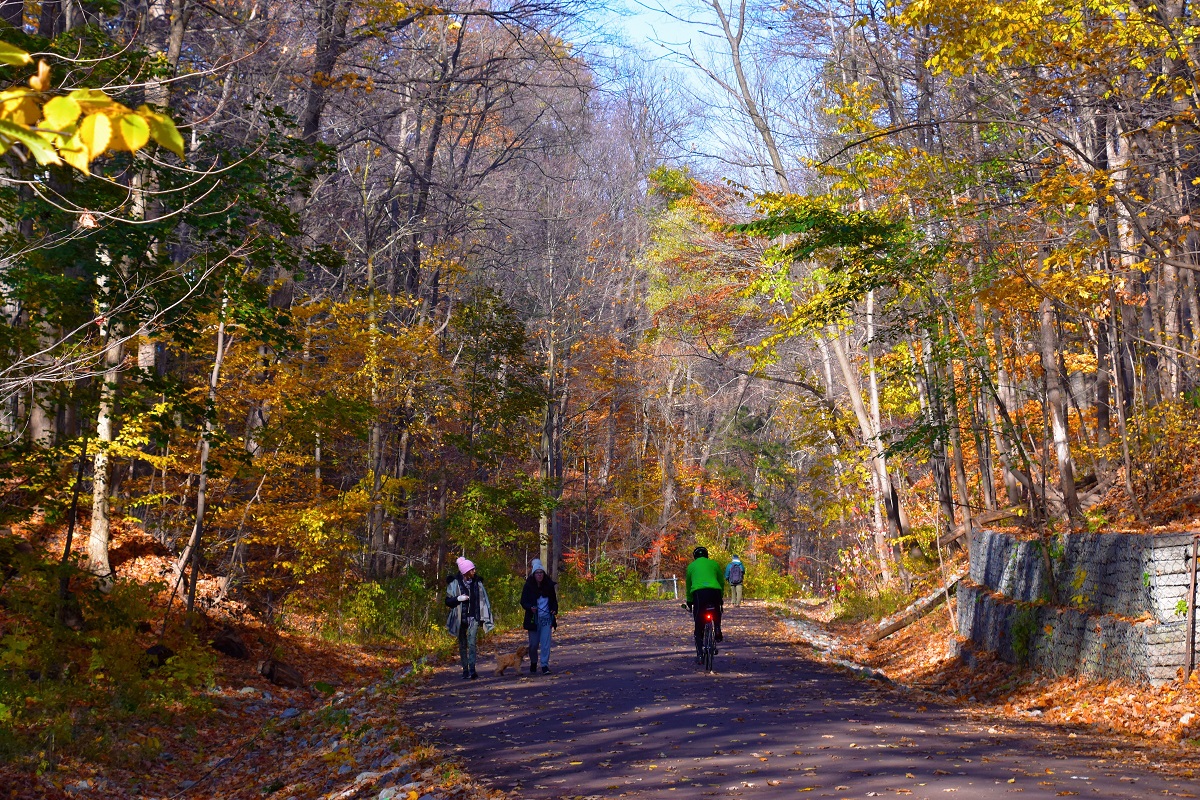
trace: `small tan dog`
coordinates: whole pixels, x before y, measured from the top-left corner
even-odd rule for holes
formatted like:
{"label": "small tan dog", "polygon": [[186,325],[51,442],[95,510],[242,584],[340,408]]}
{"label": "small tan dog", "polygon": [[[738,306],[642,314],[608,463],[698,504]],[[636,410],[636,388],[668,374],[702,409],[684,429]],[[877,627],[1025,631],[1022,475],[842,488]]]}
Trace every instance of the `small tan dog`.
{"label": "small tan dog", "polygon": [[515,653],[497,657],[495,672],[496,675],[502,675],[507,669],[512,668],[518,670],[529,650],[528,646],[523,645],[518,647]]}

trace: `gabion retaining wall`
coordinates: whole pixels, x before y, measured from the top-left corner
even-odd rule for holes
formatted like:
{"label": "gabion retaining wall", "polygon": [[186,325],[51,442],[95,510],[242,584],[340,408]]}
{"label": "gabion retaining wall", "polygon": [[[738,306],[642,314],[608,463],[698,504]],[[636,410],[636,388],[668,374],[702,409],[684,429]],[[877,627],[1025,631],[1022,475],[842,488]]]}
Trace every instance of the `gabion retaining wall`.
{"label": "gabion retaining wall", "polygon": [[958,589],[958,625],[960,634],[1012,663],[1026,663],[1039,670],[1058,675],[1080,673],[1101,677],[1160,683],[1174,679],[1185,662],[1185,616],[1178,612],[1187,593],[1192,535],[1072,534],[1057,539],[1049,560],[1060,604],[1049,605],[1047,561],[1040,543],[990,531],[976,531],[970,541],[970,575]]}

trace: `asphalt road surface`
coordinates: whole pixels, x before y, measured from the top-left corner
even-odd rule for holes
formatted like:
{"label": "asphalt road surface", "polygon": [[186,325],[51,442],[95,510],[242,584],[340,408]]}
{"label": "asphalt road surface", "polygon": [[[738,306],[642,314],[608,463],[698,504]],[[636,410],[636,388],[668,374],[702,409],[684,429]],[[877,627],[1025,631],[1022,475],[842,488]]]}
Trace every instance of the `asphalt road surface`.
{"label": "asphalt road surface", "polygon": [[[527,660],[518,673],[494,678],[490,656],[480,660],[478,681],[463,681],[458,665],[442,668],[412,702],[413,723],[458,754],[469,773],[521,798],[831,798],[901,797],[920,798],[1048,798],[1065,796],[1127,798],[1200,795],[1200,781],[1181,780],[1129,764],[1129,744],[1110,750],[1113,743],[1045,725],[981,718],[953,705],[922,705],[893,689],[805,658],[805,649],[789,641],[760,603],[727,610],[723,643],[712,675],[695,666],[689,616],[676,603],[611,604],[573,613],[561,620],[551,656],[552,675],[529,675]],[[522,639],[513,633],[499,644],[513,651]]]}

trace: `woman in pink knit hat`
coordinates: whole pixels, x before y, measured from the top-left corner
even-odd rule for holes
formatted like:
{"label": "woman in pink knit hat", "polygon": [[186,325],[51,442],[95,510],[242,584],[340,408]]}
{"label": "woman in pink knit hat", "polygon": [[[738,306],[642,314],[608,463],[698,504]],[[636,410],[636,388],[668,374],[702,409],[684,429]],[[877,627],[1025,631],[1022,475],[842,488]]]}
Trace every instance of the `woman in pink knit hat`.
{"label": "woman in pink knit hat", "polygon": [[476,668],[477,638],[480,626],[486,632],[491,632],[494,628],[493,616],[486,590],[481,579],[476,576],[475,564],[465,557],[458,557],[457,562],[458,572],[448,583],[444,602],[450,609],[447,621],[447,628],[450,634],[458,639],[464,680],[477,678]]}

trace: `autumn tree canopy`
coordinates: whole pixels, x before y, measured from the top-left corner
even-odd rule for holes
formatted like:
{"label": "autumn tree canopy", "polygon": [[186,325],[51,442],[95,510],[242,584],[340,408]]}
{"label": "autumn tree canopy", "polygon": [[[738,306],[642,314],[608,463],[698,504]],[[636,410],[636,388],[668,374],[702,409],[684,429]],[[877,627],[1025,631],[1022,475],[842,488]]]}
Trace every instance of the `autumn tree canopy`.
{"label": "autumn tree canopy", "polygon": [[[668,10],[706,46],[621,47],[595,34],[601,9],[567,0],[411,5],[361,0],[158,0],[150,2],[3,2],[0,115],[0,409],[2,522],[48,533],[71,519],[87,549],[73,564],[98,591],[111,592],[123,578],[111,555],[116,530],[143,528],[173,556],[167,593],[188,609],[230,602],[274,624],[294,613],[372,634],[391,596],[423,609],[457,554],[470,553],[492,577],[521,575],[536,554],[563,580],[600,600],[680,572],[695,542],[748,562],[750,591],[766,595],[913,587],[978,524],[1016,524],[1045,539],[1070,529],[1142,528],[1192,519],[1200,355],[1200,228],[1191,208],[1200,180],[1194,10],[1189,5],[1087,2],[695,3]],[[412,612],[403,624],[426,625],[429,611]]]}

